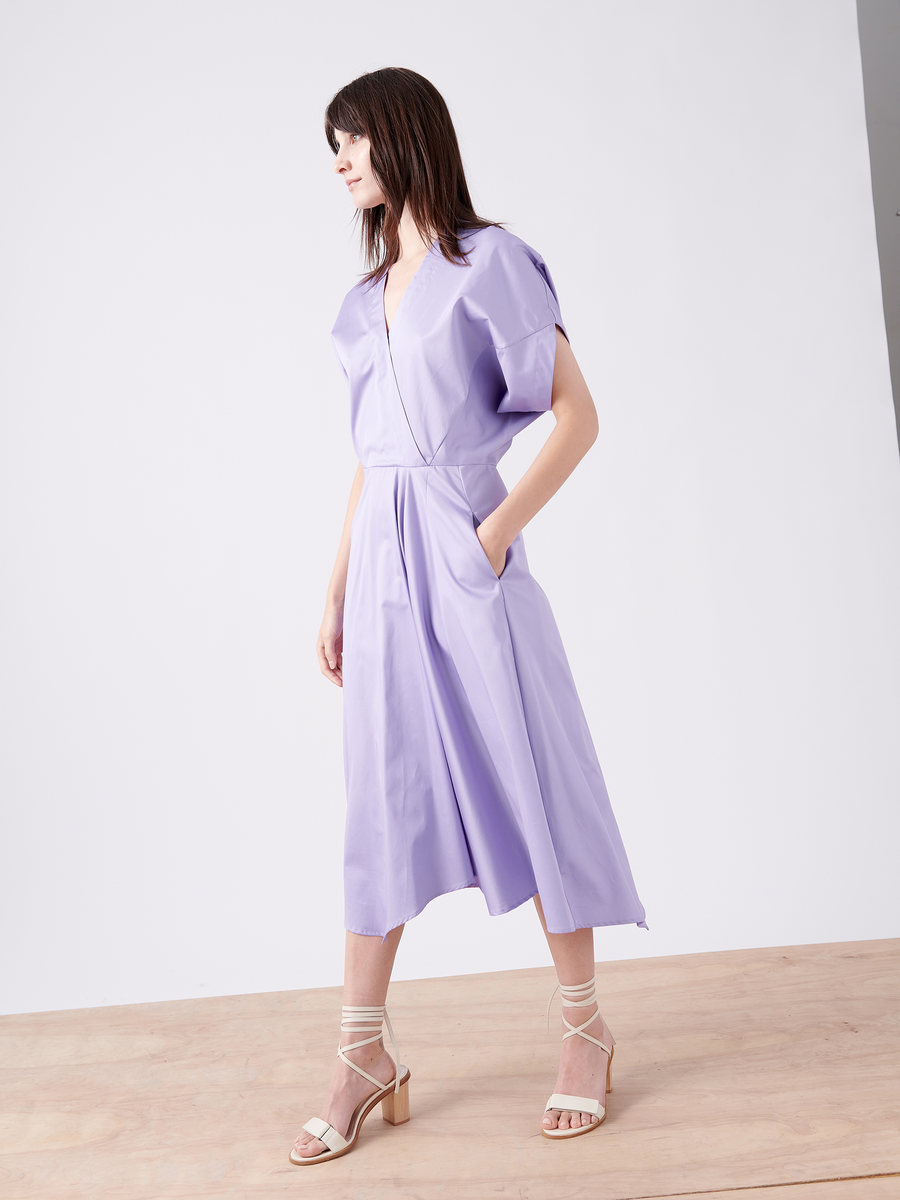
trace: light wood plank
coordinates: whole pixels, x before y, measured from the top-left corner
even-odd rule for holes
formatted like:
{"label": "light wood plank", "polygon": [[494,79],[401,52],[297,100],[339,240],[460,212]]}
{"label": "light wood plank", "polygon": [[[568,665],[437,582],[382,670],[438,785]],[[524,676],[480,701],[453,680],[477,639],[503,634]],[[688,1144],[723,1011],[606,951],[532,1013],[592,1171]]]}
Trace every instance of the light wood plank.
{"label": "light wood plank", "polygon": [[[900,1176],[821,1182],[736,1191],[719,1191],[701,1194],[695,1200],[896,1200],[900,1194]],[[669,1197],[655,1197],[642,1200],[669,1200]]]}
{"label": "light wood plank", "polygon": [[[540,1111],[554,1083],[559,1042],[557,1007],[549,1036],[542,1016],[556,977],[547,968],[392,984],[389,1003],[404,1060],[411,1068],[411,1123],[394,1129],[372,1113],[356,1151],[332,1163],[298,1169],[287,1162],[289,1146],[303,1121],[317,1112],[336,1049],[340,1004],[339,989],[229,997],[0,1018],[0,1181],[7,1200],[36,1197],[147,1200],[305,1193],[320,1198],[482,1200],[495,1196],[547,1200],[622,1200],[697,1192],[743,1200],[762,1188],[759,1200],[781,1200],[770,1185],[900,1170],[900,1056],[900,940],[689,955],[597,965],[604,1013],[617,1039],[608,1121],[596,1132],[560,1145],[540,1137]],[[869,1200],[900,1195],[896,1180],[844,1183],[791,1186],[783,1200],[820,1200]]]}

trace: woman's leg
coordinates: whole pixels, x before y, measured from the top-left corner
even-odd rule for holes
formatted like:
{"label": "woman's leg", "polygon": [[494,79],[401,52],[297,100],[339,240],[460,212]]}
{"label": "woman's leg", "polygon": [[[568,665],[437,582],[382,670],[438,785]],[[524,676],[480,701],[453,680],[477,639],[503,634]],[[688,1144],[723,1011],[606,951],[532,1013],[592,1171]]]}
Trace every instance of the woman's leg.
{"label": "woman's leg", "polygon": [[[573,1036],[563,1041],[558,1079],[554,1092],[599,1099],[604,1106],[608,1057],[605,1052],[584,1038]],[[555,965],[559,982],[570,987],[592,980],[595,971],[593,929],[581,929],[565,934],[553,934],[548,931],[540,899],[536,894],[534,901]],[[584,1031],[611,1046],[609,1030],[599,1013],[597,1006],[588,1007],[564,1007],[563,1011],[571,1025],[582,1025],[594,1012],[596,1019]],[[547,1128],[576,1128],[598,1121],[593,1114],[550,1110],[541,1123]]]}
{"label": "woman's leg", "polygon": [[[385,1003],[395,956],[404,927],[399,926],[389,932],[385,939],[346,932],[343,1003],[347,1006],[379,1006]],[[364,1097],[374,1095],[375,1089],[369,1082],[337,1059],[320,1117],[345,1137],[352,1114]],[[348,1053],[348,1057],[369,1074],[386,1083],[394,1077],[395,1065],[380,1040]],[[299,1156],[310,1157],[327,1149],[322,1142],[303,1130],[294,1143]],[[341,1033],[341,1044],[346,1045],[371,1034],[360,1035],[351,1031]]]}

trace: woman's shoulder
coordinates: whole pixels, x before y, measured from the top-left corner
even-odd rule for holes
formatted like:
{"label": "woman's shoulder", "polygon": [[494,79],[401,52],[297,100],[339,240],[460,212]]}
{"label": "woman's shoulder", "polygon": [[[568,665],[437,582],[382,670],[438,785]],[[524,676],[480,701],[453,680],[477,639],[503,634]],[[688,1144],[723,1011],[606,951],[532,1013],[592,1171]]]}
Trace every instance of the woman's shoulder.
{"label": "woman's shoulder", "polygon": [[361,302],[367,298],[372,288],[375,284],[366,278],[362,278],[352,285],[345,294],[342,302],[342,306],[351,305]]}
{"label": "woman's shoulder", "polygon": [[333,338],[340,342],[352,343],[369,327],[371,308],[370,283],[364,278],[348,289],[341,302],[331,332]]}
{"label": "woman's shoulder", "polygon": [[468,233],[460,239],[461,247],[467,252],[471,273],[464,276],[464,292],[470,302],[489,314],[497,345],[510,344],[555,323],[563,328],[558,299],[548,267],[542,256],[530,245],[507,229],[486,227]]}
{"label": "woman's shoulder", "polygon": [[487,226],[470,229],[459,230],[458,237],[467,244],[485,253],[495,252],[520,246],[526,246],[525,242],[506,228],[500,225],[487,225]]}
{"label": "woman's shoulder", "polygon": [[346,317],[354,313],[361,311],[370,300],[370,293],[373,286],[372,282],[364,278],[359,280],[349,288],[343,297],[339,309],[339,317]]}
{"label": "woman's shoulder", "polygon": [[536,264],[543,261],[542,256],[531,246],[512,232],[499,226],[487,226],[481,228],[463,231],[459,235],[460,244],[467,256],[471,265],[487,266],[503,263],[508,264],[525,258]]}

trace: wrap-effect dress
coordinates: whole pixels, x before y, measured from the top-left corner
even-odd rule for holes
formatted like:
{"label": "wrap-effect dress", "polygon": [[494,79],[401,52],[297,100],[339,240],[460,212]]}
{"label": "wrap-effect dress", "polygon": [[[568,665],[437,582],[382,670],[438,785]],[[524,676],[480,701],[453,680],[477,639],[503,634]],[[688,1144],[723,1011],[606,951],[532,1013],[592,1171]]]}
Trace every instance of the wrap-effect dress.
{"label": "wrap-effect dress", "polygon": [[550,408],[557,326],[566,333],[551,275],[539,254],[507,230],[489,227],[460,235],[468,264],[451,264],[434,244],[409,284],[388,334],[383,307],[384,282],[354,285],[344,300],[331,336],[349,386],[352,439],[365,479],[352,524],[343,627],[343,744],[347,806],[345,836],[345,928],[358,934],[385,936],[443,893],[479,886],[491,915],[510,911],[539,892],[550,932],[628,923],[647,926],[587,723],[548,598],[529,571],[521,532],[509,547],[503,572],[497,577],[475,531],[508,493],[496,466],[518,432]]}

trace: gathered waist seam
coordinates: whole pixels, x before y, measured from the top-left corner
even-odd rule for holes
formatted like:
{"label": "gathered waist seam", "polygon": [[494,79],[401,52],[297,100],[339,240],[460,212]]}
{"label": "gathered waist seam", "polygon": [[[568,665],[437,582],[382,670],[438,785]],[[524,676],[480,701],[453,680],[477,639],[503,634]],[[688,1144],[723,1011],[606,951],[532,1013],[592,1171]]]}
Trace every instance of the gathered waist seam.
{"label": "gathered waist seam", "polygon": [[413,464],[383,464],[385,463],[363,465],[363,470],[377,469],[455,469],[461,466],[485,466],[496,467],[498,463],[479,461],[477,462],[455,463],[445,463],[435,464],[431,463]]}

